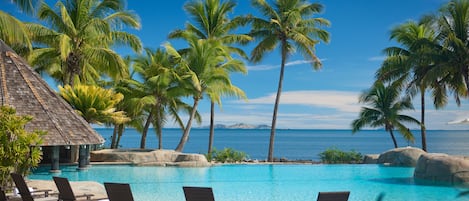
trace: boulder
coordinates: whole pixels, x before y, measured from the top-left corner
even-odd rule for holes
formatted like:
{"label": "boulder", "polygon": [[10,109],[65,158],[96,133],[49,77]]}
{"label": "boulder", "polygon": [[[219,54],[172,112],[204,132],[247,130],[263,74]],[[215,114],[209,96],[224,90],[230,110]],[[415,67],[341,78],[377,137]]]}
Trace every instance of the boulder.
{"label": "boulder", "polygon": [[196,167],[206,167],[211,165],[207,160],[205,156],[200,154],[191,154],[178,152],[171,150],[151,150],[147,149],[143,150],[137,149],[105,149],[91,152],[90,156],[92,162],[123,162],[130,163],[135,165],[158,166],[173,166]]}
{"label": "boulder", "polygon": [[416,167],[414,171],[414,178],[423,180],[434,183],[440,183],[454,185],[462,185],[469,186],[469,160],[464,158],[463,156],[451,156],[446,154],[432,153],[430,154],[423,154],[419,159]]}
{"label": "boulder", "polygon": [[394,166],[396,166],[415,167],[420,156],[426,152],[418,148],[410,147],[406,147],[402,148],[398,148],[390,150],[381,154],[380,155],[378,159],[378,164],[384,164]]}
{"label": "boulder", "polygon": [[367,154],[364,156],[363,163],[364,164],[376,164],[378,163],[378,159],[380,155],[378,154]]}

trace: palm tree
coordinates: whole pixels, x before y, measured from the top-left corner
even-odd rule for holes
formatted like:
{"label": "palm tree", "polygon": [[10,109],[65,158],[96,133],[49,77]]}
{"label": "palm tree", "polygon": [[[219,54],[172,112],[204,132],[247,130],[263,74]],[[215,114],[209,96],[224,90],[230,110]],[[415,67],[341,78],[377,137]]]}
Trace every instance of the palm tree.
{"label": "palm tree", "polygon": [[[133,66],[142,83],[134,82],[134,93],[140,93],[136,97],[141,97],[142,100],[146,99],[145,103],[147,116],[143,129],[140,148],[145,148],[146,136],[151,123],[154,127],[159,143],[158,148],[163,149],[162,140],[162,130],[168,119],[170,116],[181,128],[185,128],[183,122],[178,113],[180,111],[189,112],[191,108],[185,103],[181,99],[185,91],[178,86],[181,81],[180,76],[175,68],[175,64],[167,53],[161,49],[153,50],[147,48],[145,49],[146,55],[137,57]],[[200,119],[200,115],[196,112],[196,117]]]}
{"label": "palm tree", "polygon": [[434,72],[441,73],[441,79],[454,94],[457,104],[460,105],[460,97],[468,97],[469,81],[469,59],[468,55],[469,49],[469,17],[469,0],[452,0],[440,9],[439,30],[442,40],[442,45],[445,49],[444,55],[447,60],[441,65],[437,66]]}
{"label": "palm tree", "polygon": [[428,80],[436,75],[430,75],[432,69],[437,61],[440,50],[437,35],[432,26],[432,21],[428,18],[424,18],[419,22],[410,21],[394,28],[391,32],[391,38],[397,41],[402,47],[389,47],[384,50],[388,56],[379,70],[376,75],[378,81],[382,81],[387,82],[392,81],[401,83],[409,95],[413,96],[420,91],[421,113],[421,132],[422,148],[425,152],[427,150],[426,141],[425,116],[425,93],[428,88],[433,89],[434,104],[437,109],[441,107],[445,104],[447,99],[446,95],[438,93],[439,84],[436,86],[437,80]]}
{"label": "palm tree", "polygon": [[254,62],[259,62],[267,52],[274,50],[278,46],[280,46],[281,62],[281,66],[277,92],[273,113],[269,146],[268,161],[273,161],[274,142],[277,116],[279,103],[282,90],[285,65],[289,55],[298,50],[305,57],[312,60],[311,63],[315,69],[321,68],[321,62],[315,53],[315,47],[320,41],[329,42],[329,33],[319,27],[324,26],[329,26],[329,21],[325,19],[312,17],[321,12],[323,8],[322,4],[314,3],[310,3],[305,0],[275,0],[273,5],[269,5],[266,0],[253,0],[252,5],[260,11],[266,18],[261,18],[249,17],[252,23],[252,29],[250,33],[255,39],[260,41],[251,53],[251,60]]}
{"label": "palm tree", "polygon": [[[28,35],[28,30],[24,23],[19,20],[11,15],[7,13],[0,10],[0,40],[2,40],[7,44],[17,50],[17,48],[26,48],[31,51],[32,45]],[[35,5],[39,2],[43,2],[36,0],[12,0],[11,2],[15,3],[21,11],[27,14],[33,14],[35,9]]]}
{"label": "palm tree", "polygon": [[[247,57],[243,50],[237,47],[233,46],[233,44],[244,44],[251,40],[251,37],[245,34],[236,34],[230,33],[241,25],[245,25],[245,18],[237,17],[232,20],[227,15],[232,12],[237,3],[231,0],[224,1],[222,2],[218,0],[196,0],[188,2],[184,7],[189,14],[196,25],[189,23],[186,24],[186,30],[177,30],[169,34],[169,38],[182,38],[185,32],[190,32],[196,34],[199,39],[216,40],[222,41],[222,42],[231,52],[235,53],[244,58],[248,58]],[[221,95],[229,95],[242,98],[246,98],[244,92],[240,89],[232,85],[228,86],[221,86],[217,85],[209,89],[211,93],[207,93],[211,101],[210,130],[209,138],[208,153],[212,152],[214,134],[215,102],[221,107]],[[238,68],[226,69],[227,70],[238,70],[234,72],[246,73],[247,71],[243,65]]]}
{"label": "palm tree", "polygon": [[27,24],[28,28],[32,35],[33,41],[39,45],[29,56],[28,60],[40,72],[47,72],[60,83],[74,86],[75,82],[88,83],[94,83],[104,75],[114,78],[124,77],[128,72],[123,59],[114,51],[109,48],[113,45],[129,45],[134,51],[138,51],[142,48],[140,41],[136,36],[123,31],[117,30],[116,27],[121,27],[126,26],[132,28],[139,28],[140,24],[137,16],[129,11],[125,10],[125,1],[119,0],[83,0],[79,1],[58,1],[56,5],[56,11],[43,2],[38,12],[39,19],[43,20],[48,24],[50,24],[50,28],[36,24]]}
{"label": "palm tree", "polygon": [[182,82],[180,87],[186,90],[188,96],[192,96],[193,100],[192,110],[183,132],[181,139],[175,150],[178,151],[182,151],[189,137],[190,130],[196,113],[199,102],[210,88],[217,85],[222,85],[231,86],[231,82],[229,76],[230,69],[236,70],[244,65],[239,60],[227,59],[230,58],[229,50],[223,45],[221,41],[213,40],[199,39],[194,33],[186,32],[183,36],[190,47],[177,51],[169,44],[166,45],[167,52],[176,60],[178,61],[178,69],[186,73],[183,78],[187,81]]}
{"label": "palm tree", "polygon": [[352,132],[355,133],[364,127],[369,126],[373,128],[384,127],[386,131],[388,131],[393,141],[394,147],[398,148],[397,142],[393,133],[395,129],[398,129],[405,139],[412,142],[414,141],[414,137],[408,128],[402,123],[413,123],[420,124],[420,122],[412,117],[401,114],[402,111],[413,108],[410,97],[406,97],[401,100],[399,96],[400,92],[398,85],[392,85],[386,86],[381,82],[376,82],[372,88],[361,95],[360,102],[370,105],[367,107],[362,107],[358,118],[352,122]]}

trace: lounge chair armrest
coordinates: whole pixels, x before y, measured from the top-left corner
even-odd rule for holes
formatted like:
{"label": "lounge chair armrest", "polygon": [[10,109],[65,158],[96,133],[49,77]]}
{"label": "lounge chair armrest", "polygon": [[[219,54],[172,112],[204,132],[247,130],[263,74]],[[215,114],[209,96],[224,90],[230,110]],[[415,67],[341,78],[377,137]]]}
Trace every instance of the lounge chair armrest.
{"label": "lounge chair armrest", "polygon": [[95,195],[93,194],[84,194],[80,195],[77,195],[74,197],[79,198],[86,197],[86,200],[91,200],[91,197]]}

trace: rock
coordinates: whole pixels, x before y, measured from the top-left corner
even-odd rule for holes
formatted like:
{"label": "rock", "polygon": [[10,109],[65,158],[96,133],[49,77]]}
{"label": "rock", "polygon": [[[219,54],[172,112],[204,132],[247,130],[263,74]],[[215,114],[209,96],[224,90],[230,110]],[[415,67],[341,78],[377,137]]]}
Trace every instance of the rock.
{"label": "rock", "polygon": [[378,164],[388,164],[392,166],[400,166],[411,167],[415,167],[420,156],[426,152],[418,148],[410,147],[406,147],[402,148],[398,148],[390,150],[381,154],[380,155],[378,159]]}
{"label": "rock", "polygon": [[173,166],[196,167],[206,167],[211,165],[207,160],[204,155],[198,154],[191,154],[178,152],[170,150],[151,150],[129,149],[105,149],[91,152],[91,162],[126,162],[137,165],[148,166]]}
{"label": "rock", "polygon": [[446,154],[433,153],[431,154],[423,154],[419,159],[416,167],[414,171],[414,178],[420,179],[434,183],[440,183],[454,185],[462,185],[469,186],[469,161],[462,156],[450,156]]}
{"label": "rock", "polygon": [[376,164],[378,163],[378,159],[380,155],[378,154],[368,154],[366,155],[365,155],[363,160],[363,164]]}

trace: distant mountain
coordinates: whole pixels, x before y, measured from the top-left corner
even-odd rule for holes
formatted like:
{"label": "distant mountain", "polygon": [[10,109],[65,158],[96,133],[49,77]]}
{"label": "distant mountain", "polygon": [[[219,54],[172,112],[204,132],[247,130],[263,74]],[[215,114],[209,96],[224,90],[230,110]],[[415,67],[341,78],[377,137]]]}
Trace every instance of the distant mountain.
{"label": "distant mountain", "polygon": [[[239,123],[231,125],[218,124],[214,125],[215,129],[270,129],[270,126],[266,125],[255,125],[242,123]],[[200,128],[209,128],[209,126],[204,126]]]}

